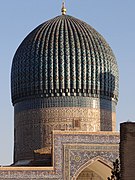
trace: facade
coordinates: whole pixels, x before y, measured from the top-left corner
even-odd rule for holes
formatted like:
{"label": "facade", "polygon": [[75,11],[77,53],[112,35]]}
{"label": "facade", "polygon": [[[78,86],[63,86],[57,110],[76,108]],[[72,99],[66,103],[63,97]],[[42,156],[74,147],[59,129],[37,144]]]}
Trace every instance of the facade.
{"label": "facade", "polygon": [[48,179],[63,180],[76,180],[74,179],[81,180],[79,179],[86,180],[92,178],[92,180],[103,180],[107,179],[107,177],[111,175],[112,162],[119,156],[119,134],[115,132],[82,132],[76,131],[78,132],[68,131],[53,131],[53,149],[52,154],[53,158],[53,162],[52,166],[48,167],[34,166],[33,167],[29,166],[9,167],[0,167],[0,178],[3,179],[7,178],[8,179],[37,179],[41,180],[43,179],[50,180]]}
{"label": "facade", "polygon": [[22,42],[17,50],[13,59],[11,74],[11,87],[12,101],[14,108],[14,162],[12,166],[0,168],[0,179],[18,178],[27,179],[49,179],[68,180],[70,179],[85,180],[89,179],[102,180],[106,179],[111,173],[112,163],[119,155],[119,133],[115,132],[116,120],[116,106],[118,99],[118,83],[119,77],[117,63],[114,55],[110,47],[103,37],[94,29],[84,22],[66,14],[66,10],[63,3],[62,11],[62,15],[54,18],[40,25],[29,34]]}
{"label": "facade", "polygon": [[135,123],[131,122],[125,122],[120,125],[120,140],[121,138],[120,145],[120,154],[121,170],[121,180],[126,180],[126,179],[130,180],[134,180],[135,174],[134,170],[135,170],[135,139]]}

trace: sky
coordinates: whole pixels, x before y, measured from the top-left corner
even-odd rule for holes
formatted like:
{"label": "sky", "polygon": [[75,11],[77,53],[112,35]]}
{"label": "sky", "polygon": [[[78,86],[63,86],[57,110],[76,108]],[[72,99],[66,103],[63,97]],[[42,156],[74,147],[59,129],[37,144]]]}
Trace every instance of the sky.
{"label": "sky", "polygon": [[[120,80],[119,87],[119,101],[117,107],[117,130],[119,130],[119,123],[126,121],[135,121],[135,0],[70,0],[66,0],[67,14],[71,15],[82,20],[86,22],[96,29],[106,40],[110,45],[116,57],[119,69]],[[0,0],[0,86],[0,148],[0,165],[10,165],[13,161],[13,146],[14,132],[13,134],[14,126],[13,107],[11,102],[10,83],[10,78],[11,66],[13,57],[16,50],[19,45],[29,32],[30,32],[41,23],[61,14],[61,8],[62,0],[25,0],[21,1],[15,0]]]}

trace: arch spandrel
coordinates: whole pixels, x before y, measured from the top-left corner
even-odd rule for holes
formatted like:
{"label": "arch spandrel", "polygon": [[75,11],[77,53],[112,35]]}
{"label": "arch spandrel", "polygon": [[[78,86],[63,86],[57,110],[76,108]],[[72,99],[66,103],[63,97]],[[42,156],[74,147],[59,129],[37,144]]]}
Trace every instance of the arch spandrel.
{"label": "arch spandrel", "polygon": [[74,175],[72,179],[73,180],[79,180],[79,178],[78,178],[80,174],[86,170],[90,172],[93,172],[96,176],[101,178],[101,180],[107,179],[107,177],[110,177],[112,168],[112,163],[109,161],[108,161],[101,157],[96,157],[94,158],[93,158],[88,161],[79,168]]}

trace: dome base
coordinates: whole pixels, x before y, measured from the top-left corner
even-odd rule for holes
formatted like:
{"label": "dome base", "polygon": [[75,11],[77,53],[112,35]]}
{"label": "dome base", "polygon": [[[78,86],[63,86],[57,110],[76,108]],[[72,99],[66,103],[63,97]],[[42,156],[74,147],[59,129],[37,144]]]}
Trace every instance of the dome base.
{"label": "dome base", "polygon": [[[76,98],[78,97],[66,98],[67,97],[58,99],[57,98],[45,99],[33,99],[18,103],[15,106],[15,161],[23,159],[33,159],[33,153],[35,149],[41,149],[46,147],[50,147],[52,143],[52,130],[71,131],[85,131],[89,132],[110,131],[115,131],[116,116],[115,109],[115,102],[103,99],[95,98],[80,97],[81,99]],[[51,105],[50,107],[46,107],[46,105]]]}

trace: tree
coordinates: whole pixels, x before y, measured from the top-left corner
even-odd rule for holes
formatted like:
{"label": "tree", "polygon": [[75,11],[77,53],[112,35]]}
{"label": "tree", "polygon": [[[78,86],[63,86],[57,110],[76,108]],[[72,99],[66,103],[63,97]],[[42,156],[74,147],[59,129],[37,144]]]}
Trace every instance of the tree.
{"label": "tree", "polygon": [[113,162],[113,168],[111,172],[112,173],[111,177],[108,177],[108,180],[120,180],[120,164],[118,159],[115,160],[117,161]]}

